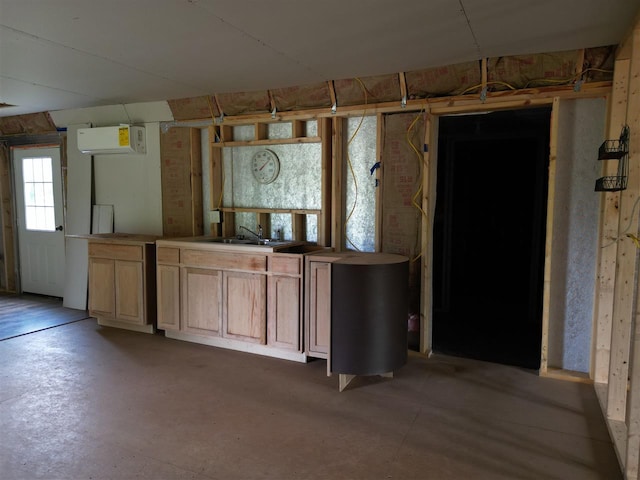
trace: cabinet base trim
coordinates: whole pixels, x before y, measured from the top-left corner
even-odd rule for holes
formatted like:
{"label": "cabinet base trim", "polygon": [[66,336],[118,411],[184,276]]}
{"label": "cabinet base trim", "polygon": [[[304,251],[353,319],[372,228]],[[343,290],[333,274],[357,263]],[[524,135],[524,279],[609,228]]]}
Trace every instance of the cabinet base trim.
{"label": "cabinet base trim", "polygon": [[208,337],[169,330],[165,330],[165,336],[168,338],[191,342],[255,354],[304,363],[308,361],[305,353],[288,351],[262,345],[248,343],[231,339],[218,337]]}
{"label": "cabinet base trim", "polygon": [[97,323],[102,326],[124,329],[144,333],[148,333],[152,334],[155,333],[155,328],[153,324],[143,325],[130,324],[128,323],[99,317],[97,319]]}

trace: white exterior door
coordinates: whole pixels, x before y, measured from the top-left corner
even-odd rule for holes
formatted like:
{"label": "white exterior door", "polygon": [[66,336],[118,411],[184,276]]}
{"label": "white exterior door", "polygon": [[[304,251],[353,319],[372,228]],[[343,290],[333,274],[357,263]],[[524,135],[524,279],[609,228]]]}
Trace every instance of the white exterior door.
{"label": "white exterior door", "polygon": [[14,148],[12,150],[18,231],[18,239],[21,291],[58,297],[62,297],[64,291],[65,259],[61,170],[59,147],[35,148]]}

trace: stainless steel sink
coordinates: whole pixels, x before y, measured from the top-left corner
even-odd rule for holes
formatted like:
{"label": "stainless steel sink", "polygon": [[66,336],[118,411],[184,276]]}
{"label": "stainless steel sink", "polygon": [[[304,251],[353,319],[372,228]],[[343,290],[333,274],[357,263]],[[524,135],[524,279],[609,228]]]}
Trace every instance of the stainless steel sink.
{"label": "stainless steel sink", "polygon": [[207,241],[215,243],[236,244],[251,244],[253,241],[249,239],[228,238],[224,238],[220,237],[218,238],[206,239],[203,241]]}
{"label": "stainless steel sink", "polygon": [[251,239],[231,237],[220,237],[216,238],[205,239],[204,241],[218,243],[240,245],[277,246],[287,244],[292,242],[289,241],[281,241],[269,239]]}

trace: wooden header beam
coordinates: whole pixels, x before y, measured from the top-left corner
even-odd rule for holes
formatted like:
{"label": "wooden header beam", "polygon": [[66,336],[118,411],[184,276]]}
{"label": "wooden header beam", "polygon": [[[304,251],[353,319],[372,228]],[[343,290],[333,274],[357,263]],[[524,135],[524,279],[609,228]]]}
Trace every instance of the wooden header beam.
{"label": "wooden header beam", "polygon": [[[406,106],[402,107],[398,102],[389,102],[373,104],[339,107],[335,113],[329,108],[312,109],[288,112],[277,112],[274,117],[270,113],[230,116],[224,116],[223,125],[244,125],[256,122],[274,123],[283,121],[302,120],[310,120],[329,117],[344,117],[361,116],[365,113],[371,115],[379,113],[392,113],[425,110],[437,115],[504,109],[525,108],[539,106],[552,105],[554,98],[585,98],[604,97],[611,93],[613,81],[584,83],[579,91],[575,91],[573,85],[543,87],[495,92],[488,92],[485,100],[481,99],[479,94],[471,94],[456,96],[408,100]],[[201,119],[206,122],[211,119]]]}

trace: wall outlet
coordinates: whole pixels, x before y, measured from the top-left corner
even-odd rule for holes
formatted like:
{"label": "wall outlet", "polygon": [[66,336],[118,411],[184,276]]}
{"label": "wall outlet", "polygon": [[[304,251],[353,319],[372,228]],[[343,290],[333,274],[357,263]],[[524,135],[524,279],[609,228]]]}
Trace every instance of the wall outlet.
{"label": "wall outlet", "polygon": [[210,211],[210,223],[214,223],[218,224],[222,222],[222,212],[219,210],[212,210],[214,211]]}

